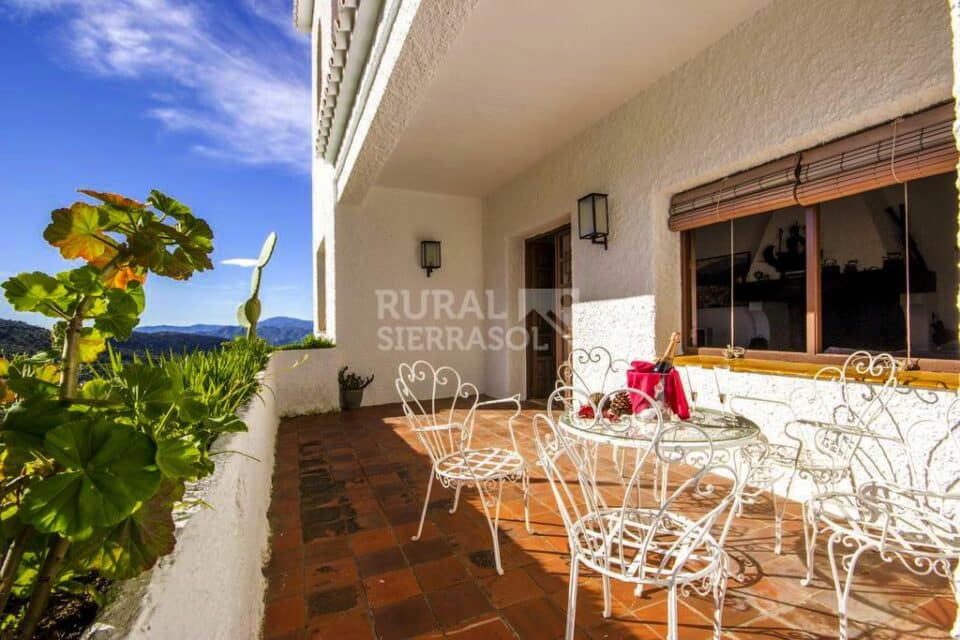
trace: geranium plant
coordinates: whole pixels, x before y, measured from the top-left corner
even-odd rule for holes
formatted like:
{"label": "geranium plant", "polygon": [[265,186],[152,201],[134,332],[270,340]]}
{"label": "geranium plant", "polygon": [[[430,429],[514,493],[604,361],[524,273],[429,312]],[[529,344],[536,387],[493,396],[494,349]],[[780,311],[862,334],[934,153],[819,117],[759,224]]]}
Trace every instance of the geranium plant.
{"label": "geranium plant", "polygon": [[[97,203],[81,202],[54,211],[43,236],[65,259],[82,261],[78,267],[53,275],[40,272],[19,273],[2,284],[7,301],[18,311],[36,312],[57,320],[54,334],[61,343],[60,353],[0,360],[0,412],[0,457],[3,479],[0,489],[0,541],[6,546],[0,570],[0,611],[8,611],[4,623],[7,635],[31,638],[56,586],[76,588],[74,577],[95,571],[112,580],[136,576],[174,548],[173,506],[183,495],[185,482],[210,473],[213,468],[205,447],[212,434],[246,428],[236,416],[213,415],[203,399],[185,389],[180,372],[173,366],[128,365],[80,384],[80,367],[97,359],[109,338],[126,339],[137,325],[145,303],[143,284],[149,274],[183,280],[210,267],[213,235],[209,225],[181,203],[155,190],[143,203],[120,195],[82,190]],[[8,604],[12,595],[27,604],[11,614]]]}

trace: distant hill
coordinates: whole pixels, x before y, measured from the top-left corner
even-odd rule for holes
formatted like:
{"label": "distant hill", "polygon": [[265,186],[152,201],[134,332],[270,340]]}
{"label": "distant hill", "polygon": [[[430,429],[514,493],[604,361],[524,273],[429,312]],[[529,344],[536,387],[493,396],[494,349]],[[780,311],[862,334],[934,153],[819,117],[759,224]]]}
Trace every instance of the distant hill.
{"label": "distant hill", "polygon": [[50,349],[51,345],[50,330],[18,321],[0,319],[0,355],[12,355],[22,353],[32,354]]}
{"label": "distant hill", "polygon": [[[212,350],[221,344],[225,339],[214,336],[204,335],[194,335],[176,332],[143,333],[136,330],[128,340],[122,342],[111,340],[113,348],[124,356],[128,357],[134,354],[143,354],[148,351],[155,354],[174,352],[188,352],[198,350]],[[10,356],[21,353],[31,354],[51,349],[50,330],[18,321],[0,319],[0,354]]]}
{"label": "distant hill", "polygon": [[[273,317],[259,322],[257,329],[258,336],[273,345],[287,344],[299,341],[313,332],[313,325],[311,321],[288,317]],[[234,325],[196,324],[187,326],[167,325],[145,326],[137,328],[137,333],[146,334],[189,334],[201,336],[211,336],[226,340],[242,334],[244,330],[240,326]]]}
{"label": "distant hill", "polygon": [[121,342],[111,340],[112,348],[125,356],[149,352],[155,354],[167,353],[172,351],[177,353],[201,350],[205,351],[215,349],[223,343],[224,339],[214,336],[196,335],[172,332],[148,333],[135,331],[128,340]]}

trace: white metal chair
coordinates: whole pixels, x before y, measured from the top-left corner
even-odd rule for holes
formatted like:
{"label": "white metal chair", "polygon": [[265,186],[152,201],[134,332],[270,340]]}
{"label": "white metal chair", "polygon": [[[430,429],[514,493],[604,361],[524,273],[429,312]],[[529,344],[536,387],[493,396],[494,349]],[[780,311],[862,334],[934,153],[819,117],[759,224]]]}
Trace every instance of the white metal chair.
{"label": "white metal chair", "polygon": [[[559,365],[553,398],[555,402],[560,399],[555,390],[565,389],[562,399],[571,406],[564,407],[570,414],[571,419],[578,420],[576,410],[581,406],[590,406],[597,411],[597,415],[603,418],[604,408],[608,409],[615,394],[619,391],[630,391],[626,386],[626,376],[632,365],[626,359],[613,357],[609,350],[601,346],[595,346],[588,349],[578,348],[571,351],[566,361]],[[611,443],[611,457],[619,473],[623,476],[626,452],[615,443]],[[599,453],[595,443],[582,443],[586,446],[591,446],[594,458]]]}
{"label": "white metal chair", "polygon": [[[775,529],[775,553],[781,554],[783,519],[797,479],[812,482],[815,494],[837,490],[841,484],[850,481],[854,458],[863,438],[882,417],[889,416],[888,402],[897,388],[898,362],[888,354],[873,355],[867,352],[857,352],[850,355],[841,366],[829,366],[821,368],[808,383],[799,385],[784,399],[776,399],[738,395],[729,397],[729,410],[748,416],[759,410],[766,420],[783,424],[782,435],[769,441],[765,465],[782,469],[784,473],[768,473],[768,488],[773,506]],[[774,482],[784,475],[788,478],[784,493],[781,497],[774,490]],[[871,380],[873,384],[862,384],[865,379]]]}
{"label": "white metal chair", "polygon": [[[712,594],[715,600],[714,637],[720,639],[722,610],[726,584],[726,557],[723,546],[748,469],[730,461],[719,463],[706,433],[700,433],[700,447],[688,448],[676,435],[680,429],[699,429],[689,426],[662,426],[623,487],[622,501],[612,502],[607,498],[612,488],[600,480],[596,466],[582,456],[582,450],[549,415],[538,415],[534,421],[534,433],[539,462],[544,469],[567,532],[571,557],[566,639],[574,638],[578,574],[581,566],[599,572],[602,578],[605,618],[611,615],[610,579],[636,584],[638,591],[646,585],[666,588],[668,600],[668,639],[678,639],[677,607],[680,594]],[[641,489],[641,479],[655,474],[658,465],[687,470],[690,475],[661,497]]]}
{"label": "white metal chair", "polygon": [[[893,433],[870,433],[863,438],[877,444],[872,447],[862,446],[857,449],[857,466],[869,475],[850,492],[831,492],[813,496],[805,505],[804,529],[807,543],[807,574],[802,583],[809,584],[812,580],[817,537],[822,532],[829,533],[828,550],[839,615],[839,638],[846,640],[848,633],[848,602],[858,561],[866,551],[875,551],[886,562],[898,561],[916,575],[937,575],[948,579],[956,599],[960,590],[960,579],[957,575],[960,558],[960,400],[955,400],[942,419],[921,419],[903,433],[896,426]],[[952,637],[960,637],[960,629],[956,625]]]}
{"label": "white metal chair", "polygon": [[589,349],[578,348],[571,351],[567,360],[558,366],[556,388],[569,387],[585,391],[588,395],[597,394],[601,395],[613,389],[625,386],[626,373],[632,367],[626,359],[613,357],[609,350],[600,346],[596,346]]}
{"label": "white metal chair", "polygon": [[[532,532],[529,520],[529,476],[527,466],[519,451],[514,431],[514,422],[521,412],[519,396],[480,402],[477,386],[463,381],[456,370],[448,366],[435,367],[427,361],[400,364],[396,385],[407,421],[430,457],[432,466],[418,529],[412,540],[419,540],[427,513],[434,479],[444,487],[454,490],[454,501],[450,513],[455,513],[459,505],[461,490],[464,485],[475,487],[480,494],[480,502],[492,536],[496,569],[502,576],[498,531],[503,488],[504,483],[519,483],[523,493],[524,519],[527,530]],[[515,409],[506,422],[508,438],[501,436],[503,446],[471,447],[478,409],[500,404],[513,405]],[[429,402],[421,401],[417,394],[417,389],[429,395]]]}

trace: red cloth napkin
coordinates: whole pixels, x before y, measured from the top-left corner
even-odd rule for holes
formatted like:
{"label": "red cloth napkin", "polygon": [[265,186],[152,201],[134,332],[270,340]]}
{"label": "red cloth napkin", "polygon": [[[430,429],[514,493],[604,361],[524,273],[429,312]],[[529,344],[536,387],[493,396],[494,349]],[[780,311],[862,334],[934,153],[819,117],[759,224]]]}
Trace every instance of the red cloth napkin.
{"label": "red cloth napkin", "polygon": [[[654,362],[635,361],[630,364],[632,369],[627,372],[627,386],[645,393],[651,398],[655,398],[655,388],[662,375],[653,373]],[[689,408],[680,376],[678,371],[674,368],[667,374],[664,383],[664,396],[666,405],[681,419],[689,419]],[[645,398],[638,394],[631,395],[633,412],[637,413],[645,409],[649,404]]]}
{"label": "red cloth napkin", "polygon": [[[578,417],[585,419],[593,419],[595,416],[595,412],[592,406],[588,405],[583,405],[578,412]],[[618,417],[612,412],[608,410],[604,412],[603,418],[614,420]]]}

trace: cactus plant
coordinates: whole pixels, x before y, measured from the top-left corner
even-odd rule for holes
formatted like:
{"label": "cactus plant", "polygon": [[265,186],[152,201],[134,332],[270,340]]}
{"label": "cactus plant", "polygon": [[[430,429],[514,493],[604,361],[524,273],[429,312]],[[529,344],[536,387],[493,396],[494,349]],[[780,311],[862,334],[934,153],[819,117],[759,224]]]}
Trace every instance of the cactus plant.
{"label": "cactus plant", "polygon": [[263,245],[258,259],[253,268],[251,279],[251,293],[249,299],[240,305],[238,309],[238,319],[240,326],[246,328],[246,336],[249,341],[257,338],[257,325],[261,311],[261,305],[259,294],[262,272],[272,256],[277,240],[276,232],[271,232],[267,237]]}
{"label": "cactus plant", "polygon": [[338,382],[341,389],[348,390],[363,390],[373,382],[374,378],[373,374],[367,377],[347,371],[349,367],[345,366],[338,370]]}
{"label": "cactus plant", "polygon": [[372,383],[374,379],[373,373],[367,377],[356,374],[348,371],[348,367],[345,366],[338,370],[338,380],[340,391],[340,407],[344,410],[348,410],[361,407],[363,394],[364,389]]}

